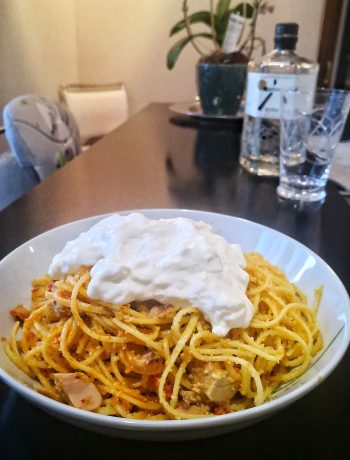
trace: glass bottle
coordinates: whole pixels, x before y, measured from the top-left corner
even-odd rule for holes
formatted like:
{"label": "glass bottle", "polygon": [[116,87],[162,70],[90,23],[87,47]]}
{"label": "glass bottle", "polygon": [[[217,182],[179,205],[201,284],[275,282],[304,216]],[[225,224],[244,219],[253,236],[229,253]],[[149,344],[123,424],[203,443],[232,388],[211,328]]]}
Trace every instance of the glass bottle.
{"label": "glass bottle", "polygon": [[247,171],[262,176],[278,176],[279,172],[280,130],[280,90],[287,89],[311,90],[315,92],[319,65],[299,56],[295,51],[298,35],[298,24],[292,23],[278,23],[275,28],[275,47],[273,51],[258,60],[249,62],[248,69],[245,113],[242,137],[240,163]]}

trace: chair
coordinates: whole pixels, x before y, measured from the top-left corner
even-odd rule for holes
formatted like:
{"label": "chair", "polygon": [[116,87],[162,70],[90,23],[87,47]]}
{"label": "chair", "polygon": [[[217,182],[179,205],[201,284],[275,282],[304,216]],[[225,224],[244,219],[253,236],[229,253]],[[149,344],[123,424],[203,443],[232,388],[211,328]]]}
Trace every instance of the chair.
{"label": "chair", "polygon": [[3,114],[4,133],[12,152],[0,153],[0,209],[2,209],[67,162],[80,152],[80,140],[78,127],[73,117],[65,108],[54,102],[33,94],[17,97],[5,106]]}
{"label": "chair", "polygon": [[39,180],[35,171],[31,168],[24,168],[19,165],[13,153],[11,152],[5,152],[0,154],[0,211],[5,208],[33,187],[39,183]]}
{"label": "chair", "polygon": [[60,89],[60,99],[73,114],[78,124],[82,143],[84,145],[89,145],[114,129],[128,119],[128,106],[127,93],[125,87],[121,82],[115,84],[78,84],[62,85]]}

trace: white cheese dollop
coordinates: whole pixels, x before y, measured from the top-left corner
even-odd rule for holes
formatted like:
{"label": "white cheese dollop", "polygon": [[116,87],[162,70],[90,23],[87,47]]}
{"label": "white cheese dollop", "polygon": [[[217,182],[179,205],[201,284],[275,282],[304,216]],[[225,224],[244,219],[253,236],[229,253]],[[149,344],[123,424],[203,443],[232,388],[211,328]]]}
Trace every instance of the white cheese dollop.
{"label": "white cheese dollop", "polygon": [[192,306],[198,308],[210,323],[215,334],[224,336],[231,328],[248,327],[253,315],[253,306],[245,294],[249,277],[244,269],[246,264],[241,248],[238,244],[230,244],[221,236],[214,234],[210,225],[185,218],[151,220],[138,212],[123,216],[116,214],[102,220],[73,241],[68,242],[62,251],[54,257],[49,269],[49,274],[56,279],[75,272],[82,265],[92,266],[91,279],[87,290],[89,297],[118,304],[124,304],[136,300],[142,301],[151,299],[181,307]]}

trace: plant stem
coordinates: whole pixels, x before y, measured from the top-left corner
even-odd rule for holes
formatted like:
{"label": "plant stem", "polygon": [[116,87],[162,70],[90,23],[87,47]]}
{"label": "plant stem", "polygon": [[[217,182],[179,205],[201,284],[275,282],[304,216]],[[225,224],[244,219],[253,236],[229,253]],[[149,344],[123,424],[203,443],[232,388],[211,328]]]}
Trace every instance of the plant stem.
{"label": "plant stem", "polygon": [[[262,49],[261,51],[262,55],[265,55],[266,53],[266,48],[265,41],[260,37],[255,37],[255,41],[259,43]],[[255,49],[256,49],[259,47],[257,46]]]}
{"label": "plant stem", "polygon": [[213,43],[216,50],[220,50],[220,46],[218,44],[216,30],[215,26],[214,7],[214,0],[210,0],[210,8],[211,26],[212,35],[213,39]]}
{"label": "plant stem", "polygon": [[240,51],[241,51],[249,44],[248,52],[246,54],[249,60],[254,50],[255,35],[256,29],[256,25],[258,17],[260,10],[260,5],[262,1],[263,0],[254,0],[253,4],[254,12],[251,22],[250,27],[250,31],[246,39],[242,44],[239,50]]}
{"label": "plant stem", "polygon": [[183,0],[183,10],[186,27],[186,30],[189,38],[192,45],[195,49],[201,56],[206,56],[196,44],[192,34],[191,28],[188,16],[188,9],[187,0]]}

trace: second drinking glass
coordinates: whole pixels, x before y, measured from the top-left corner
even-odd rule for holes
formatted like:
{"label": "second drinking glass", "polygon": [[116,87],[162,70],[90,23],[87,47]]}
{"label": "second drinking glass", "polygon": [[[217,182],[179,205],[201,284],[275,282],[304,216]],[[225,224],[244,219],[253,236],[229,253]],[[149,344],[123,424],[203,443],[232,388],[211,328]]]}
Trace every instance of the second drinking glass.
{"label": "second drinking glass", "polygon": [[317,90],[315,97],[312,91],[285,91],[281,93],[280,157],[280,183],[277,189],[278,195],[283,198],[308,202],[324,200],[326,194],[325,188],[336,147],[340,140],[346,119],[348,115],[350,104],[350,92],[339,90]]}

